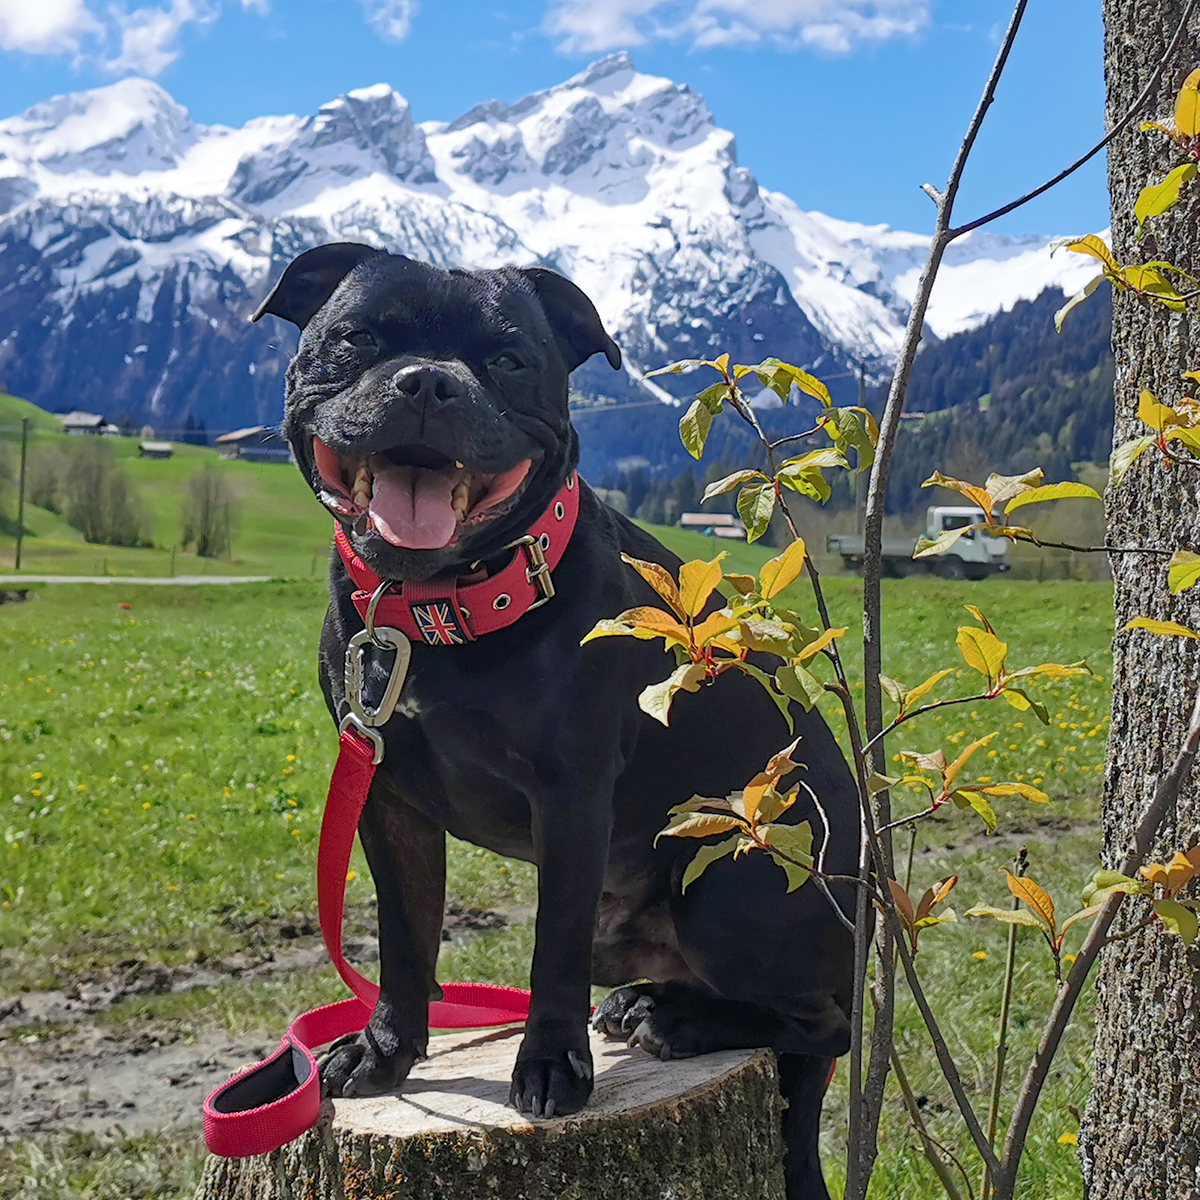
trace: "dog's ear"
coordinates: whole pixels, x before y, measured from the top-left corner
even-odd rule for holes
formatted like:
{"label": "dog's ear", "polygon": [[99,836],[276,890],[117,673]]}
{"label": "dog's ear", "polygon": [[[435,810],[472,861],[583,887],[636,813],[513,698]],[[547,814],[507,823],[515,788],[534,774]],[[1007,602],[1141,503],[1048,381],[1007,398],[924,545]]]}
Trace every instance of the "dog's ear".
{"label": "dog's ear", "polygon": [[361,263],[386,252],[364,244],[344,242],[324,245],[304,252],[290,263],[274,288],[250,319],[256,322],[265,315],[272,314],[292,323],[302,330],[330,297],[348,273]]}
{"label": "dog's ear", "polygon": [[539,268],[528,268],[521,272],[534,288],[570,371],[574,370],[595,353],[603,352],[613,370],[619,369],[622,361],[620,349],[607,333],[593,304],[581,289],[562,276],[552,271]]}

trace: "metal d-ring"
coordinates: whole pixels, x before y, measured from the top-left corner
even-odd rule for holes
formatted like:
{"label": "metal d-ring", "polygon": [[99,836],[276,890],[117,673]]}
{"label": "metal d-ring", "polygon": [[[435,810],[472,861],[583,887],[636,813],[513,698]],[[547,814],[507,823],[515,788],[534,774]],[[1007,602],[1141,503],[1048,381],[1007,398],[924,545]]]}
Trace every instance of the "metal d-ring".
{"label": "metal d-ring", "polygon": [[369,639],[377,649],[393,649],[392,643],[379,638],[376,634],[375,618],[378,605],[387,591],[394,586],[392,580],[382,580],[372,595],[368,604],[364,618],[365,629]]}

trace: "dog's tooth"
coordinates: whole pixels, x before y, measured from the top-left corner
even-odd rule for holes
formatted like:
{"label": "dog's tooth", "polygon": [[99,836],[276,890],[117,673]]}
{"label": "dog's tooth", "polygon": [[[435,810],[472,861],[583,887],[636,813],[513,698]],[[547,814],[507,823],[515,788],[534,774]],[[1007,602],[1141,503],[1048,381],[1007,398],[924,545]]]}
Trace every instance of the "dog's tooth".
{"label": "dog's tooth", "polygon": [[464,469],[464,463],[455,459],[455,467],[459,469]]}
{"label": "dog's tooth", "polygon": [[361,508],[366,508],[370,504],[372,478],[367,464],[363,462],[358,467],[354,477],[352,492],[352,499],[355,505]]}

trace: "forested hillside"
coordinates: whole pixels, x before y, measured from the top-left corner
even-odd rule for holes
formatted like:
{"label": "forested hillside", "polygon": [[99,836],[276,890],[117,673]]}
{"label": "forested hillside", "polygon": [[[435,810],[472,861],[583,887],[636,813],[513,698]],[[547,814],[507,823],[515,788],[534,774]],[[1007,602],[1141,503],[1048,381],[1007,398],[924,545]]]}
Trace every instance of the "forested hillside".
{"label": "forested hillside", "polygon": [[[1107,288],[1066,317],[1061,335],[1055,332],[1052,315],[1063,302],[1063,293],[1051,289],[1033,301],[1023,301],[980,327],[924,348],[915,365],[907,409],[927,416],[910,418],[902,429],[889,481],[889,510],[900,512],[923,506],[928,494],[919,492],[920,483],[934,471],[977,480],[993,470],[1009,474],[1041,465],[1049,481],[1071,478],[1073,462],[1106,462],[1112,444],[1113,364],[1110,342],[1111,306]],[[882,407],[883,392],[873,402]]]}

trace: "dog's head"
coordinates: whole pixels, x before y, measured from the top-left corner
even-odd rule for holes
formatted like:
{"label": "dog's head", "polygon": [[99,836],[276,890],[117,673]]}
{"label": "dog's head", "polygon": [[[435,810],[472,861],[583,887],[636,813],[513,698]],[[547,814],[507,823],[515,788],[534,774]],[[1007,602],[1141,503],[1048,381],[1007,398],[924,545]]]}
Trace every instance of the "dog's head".
{"label": "dog's head", "polygon": [[578,460],[577,439],[568,419],[567,386],[569,373],[598,351],[617,369],[621,355],[585,294],[563,277],[544,269],[444,270],[364,245],[340,242],[304,252],[290,264],[253,319],[270,313],[296,324],[303,334],[287,373],[284,431],[314,492],[346,527],[356,552],[383,578],[418,581],[497,554],[543,511]]}

